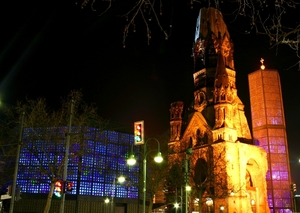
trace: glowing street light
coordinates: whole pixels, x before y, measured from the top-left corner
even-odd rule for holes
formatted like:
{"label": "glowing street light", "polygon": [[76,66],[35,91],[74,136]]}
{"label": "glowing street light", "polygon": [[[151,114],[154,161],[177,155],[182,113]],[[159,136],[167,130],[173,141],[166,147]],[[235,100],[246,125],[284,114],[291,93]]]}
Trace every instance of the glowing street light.
{"label": "glowing street light", "polygon": [[106,201],[105,199],[105,203],[107,203],[110,202],[111,204],[111,208],[110,206],[111,210],[109,211],[114,212],[115,205],[114,203],[114,199],[117,195],[117,184],[123,184],[126,180],[125,176],[121,175],[119,177],[115,177],[113,180],[113,187],[114,187],[111,193],[111,201],[107,200],[109,201],[107,202]]}
{"label": "glowing street light", "polygon": [[127,164],[131,166],[136,164],[136,159],[134,155],[133,154],[131,155],[130,156],[127,160]]}
{"label": "glowing street light", "polygon": [[179,195],[180,201],[178,204],[177,199],[176,197],[176,202],[174,204],[175,212],[177,213],[179,206],[180,208],[180,203],[182,203],[182,197],[180,196]]}
{"label": "glowing street light", "polygon": [[119,178],[118,176],[118,182],[120,183],[124,183],[126,179],[124,176],[120,176]]}
{"label": "glowing street light", "polygon": [[[155,138],[149,138],[144,144],[143,142],[144,147],[144,151],[143,168],[143,213],[146,213],[146,179],[147,175],[146,171],[146,165],[147,161],[146,159],[149,152],[154,151],[152,150],[151,150],[147,152],[147,146],[146,148],[147,143],[151,140],[155,140],[157,142],[158,146],[158,151],[155,157],[154,156],[154,161],[157,163],[161,163],[163,160],[162,153],[161,155],[160,149],[160,145],[159,141]],[[133,161],[134,155],[132,154],[127,160],[127,164],[131,166],[135,164],[136,162],[135,158]],[[139,145],[138,143],[137,145]]]}
{"label": "glowing street light", "polygon": [[177,213],[177,209],[179,208],[179,203],[175,203],[174,205],[175,209],[175,212]]}
{"label": "glowing street light", "polygon": [[211,207],[213,204],[213,200],[210,198],[206,198],[206,204],[208,208],[208,212],[211,212]]}

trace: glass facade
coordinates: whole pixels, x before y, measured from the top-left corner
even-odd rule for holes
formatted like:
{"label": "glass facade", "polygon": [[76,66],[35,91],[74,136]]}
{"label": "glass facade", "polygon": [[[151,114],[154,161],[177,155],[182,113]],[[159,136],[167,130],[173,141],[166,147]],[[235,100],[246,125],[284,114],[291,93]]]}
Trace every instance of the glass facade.
{"label": "glass facade", "polygon": [[253,135],[256,145],[261,146],[267,152],[268,160],[268,169],[266,180],[267,180],[268,202],[271,213],[276,213],[291,212],[292,206],[292,201],[290,189],[291,180],[290,173],[287,137],[286,138],[284,111],[283,106],[281,91],[280,79],[277,70],[258,70],[248,75],[250,96],[252,121]]}
{"label": "glass facade", "polygon": [[[133,135],[129,134],[111,131],[100,131],[94,128],[88,128],[72,127],[72,135],[70,140],[70,144],[67,180],[74,182],[74,187],[70,194],[74,194],[92,196],[101,196],[123,198],[138,198],[138,182],[139,166],[129,167],[126,163],[126,159],[133,148],[135,153],[139,153],[139,146],[132,146],[134,142]],[[21,188],[23,193],[36,193],[47,194],[50,190],[50,179],[51,175],[59,174],[58,178],[62,179],[62,172],[52,172],[55,169],[63,171],[63,166],[67,127],[59,127],[57,128],[25,128],[23,134],[23,143],[20,154],[19,167],[17,183]],[[126,184],[118,183],[117,178],[122,175],[126,178]]]}

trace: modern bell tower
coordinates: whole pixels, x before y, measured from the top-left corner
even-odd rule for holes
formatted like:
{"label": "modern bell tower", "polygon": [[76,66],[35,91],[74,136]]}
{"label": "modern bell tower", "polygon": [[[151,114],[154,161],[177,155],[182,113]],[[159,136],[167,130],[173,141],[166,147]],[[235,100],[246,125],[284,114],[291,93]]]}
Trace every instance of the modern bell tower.
{"label": "modern bell tower", "polygon": [[253,137],[256,144],[261,147],[267,152],[268,168],[267,177],[266,175],[267,184],[268,202],[271,213],[287,212],[291,212],[292,207],[290,187],[291,181],[289,159],[284,111],[279,74],[277,70],[265,69],[262,64],[262,69],[256,71],[248,75],[252,119]]}

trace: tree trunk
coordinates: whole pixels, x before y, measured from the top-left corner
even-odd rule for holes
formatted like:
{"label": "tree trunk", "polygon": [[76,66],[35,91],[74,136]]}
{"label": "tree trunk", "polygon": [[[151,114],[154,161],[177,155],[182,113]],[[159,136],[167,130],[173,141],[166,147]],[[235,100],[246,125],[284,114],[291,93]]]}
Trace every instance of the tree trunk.
{"label": "tree trunk", "polygon": [[53,182],[51,182],[50,190],[48,194],[45,208],[43,213],[49,213],[51,205],[52,199],[53,194],[54,190],[55,183]]}

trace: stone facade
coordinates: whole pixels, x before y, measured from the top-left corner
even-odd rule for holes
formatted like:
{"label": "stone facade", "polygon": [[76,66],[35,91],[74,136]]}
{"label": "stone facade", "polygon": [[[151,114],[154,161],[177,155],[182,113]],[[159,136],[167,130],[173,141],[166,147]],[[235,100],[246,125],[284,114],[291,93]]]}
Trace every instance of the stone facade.
{"label": "stone facade", "polygon": [[[195,70],[193,74],[194,78],[194,96],[193,109],[188,111],[186,116],[183,102],[172,103],[170,109],[170,126],[169,159],[170,170],[179,165],[187,158],[190,162],[190,171],[187,184],[193,187],[189,193],[188,200],[189,212],[193,211],[204,212],[225,212],[229,213],[256,212],[262,213],[269,212],[267,200],[266,182],[265,178],[268,168],[266,151],[260,147],[253,145],[251,136],[244,110],[244,106],[237,94],[233,55],[233,47],[228,30],[220,12],[213,8],[202,8],[200,12],[196,28],[194,55]],[[180,187],[177,183],[176,187],[170,176],[167,186],[174,189]],[[208,197],[214,201],[212,206],[208,208],[205,202]],[[167,198],[173,191],[168,190]],[[192,150],[192,153],[187,153],[187,150]]]}

